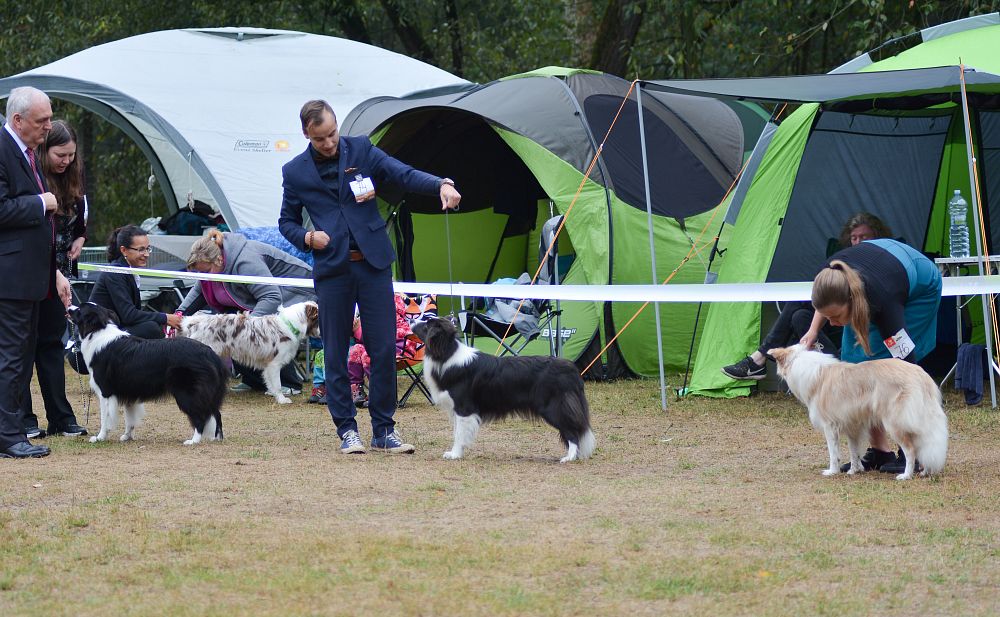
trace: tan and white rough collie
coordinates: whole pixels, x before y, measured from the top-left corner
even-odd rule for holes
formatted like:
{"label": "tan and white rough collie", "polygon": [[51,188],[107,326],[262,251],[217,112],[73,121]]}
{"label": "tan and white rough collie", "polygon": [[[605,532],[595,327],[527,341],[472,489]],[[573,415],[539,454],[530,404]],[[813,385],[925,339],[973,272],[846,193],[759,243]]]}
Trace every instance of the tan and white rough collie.
{"label": "tan and white rough collie", "polygon": [[784,379],[791,391],[808,409],[810,420],[814,427],[824,432],[829,452],[829,468],[823,471],[823,475],[833,475],[841,472],[838,454],[840,433],[846,433],[851,465],[849,474],[861,473],[860,446],[866,440],[872,427],[883,426],[888,437],[900,445],[906,457],[905,471],[895,477],[901,480],[912,478],[916,461],[923,465],[923,476],[941,472],[947,455],[948,428],[940,392],[933,380],[919,366],[896,359],[873,360],[858,364],[843,362],[827,354],[796,345],[767,351],[776,362],[778,375]]}
{"label": "tan and white rough collie", "polygon": [[202,342],[222,357],[227,357],[242,364],[261,370],[268,394],[274,397],[279,404],[286,404],[292,401],[281,393],[280,370],[295,357],[302,341],[307,336],[319,336],[319,315],[317,302],[307,301],[280,308],[277,314],[261,316],[252,316],[247,313],[213,314],[203,313],[183,317],[179,335]]}

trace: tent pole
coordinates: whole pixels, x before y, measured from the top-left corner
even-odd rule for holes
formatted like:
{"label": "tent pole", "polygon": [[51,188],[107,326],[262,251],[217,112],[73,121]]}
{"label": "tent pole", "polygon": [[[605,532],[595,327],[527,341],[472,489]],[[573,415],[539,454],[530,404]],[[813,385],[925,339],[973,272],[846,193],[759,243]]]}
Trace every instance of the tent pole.
{"label": "tent pole", "polygon": [[[700,315],[704,302],[699,302],[693,327],[682,387],[678,392],[678,398],[686,396],[688,380],[690,376],[691,364],[698,325],[700,320]],[[712,274],[711,269],[716,255],[723,253],[719,249],[720,238],[725,224],[724,219],[716,235],[706,268],[706,285],[709,278]]]}
{"label": "tent pole", "polygon": [[[987,274],[989,269],[984,256],[979,219],[981,215],[975,169],[975,161],[972,146],[971,122],[964,76],[965,66],[960,64],[960,82],[967,155],[968,169],[970,185],[970,197],[972,201],[973,210],[976,214],[973,218],[977,249],[977,261],[979,276]],[[992,408],[997,408],[995,377],[994,371],[998,370],[994,357],[992,325],[992,294],[983,294],[981,298],[984,320],[985,341],[988,357]]]}
{"label": "tent pole", "polygon": [[[660,285],[657,273],[654,234],[648,171],[647,151],[646,146],[641,95],[642,84],[637,82],[636,93],[638,112],[638,121],[640,136],[640,143],[642,155],[642,164],[646,203],[651,261],[652,282],[653,286]],[[654,301],[654,309],[657,338],[658,363],[661,394],[661,407],[663,411],[667,411],[666,388],[663,361],[663,352],[662,335],[659,303]]]}

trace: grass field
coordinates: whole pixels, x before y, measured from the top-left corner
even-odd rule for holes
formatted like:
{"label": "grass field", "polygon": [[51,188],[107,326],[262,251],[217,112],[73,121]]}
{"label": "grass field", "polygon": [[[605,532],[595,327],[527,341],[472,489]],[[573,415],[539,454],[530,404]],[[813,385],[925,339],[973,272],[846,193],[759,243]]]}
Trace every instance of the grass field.
{"label": "grass field", "polygon": [[[304,404],[305,394],[281,408],[259,394],[231,394],[223,409],[226,441],[184,448],[191,429],[171,401],[152,404],[134,442],[91,444],[84,439],[48,438],[53,455],[36,461],[0,461],[0,615],[881,615],[998,615],[1000,607],[1000,414],[986,407],[967,408],[955,394],[947,397],[951,434],[949,458],[942,476],[903,482],[881,473],[825,478],[826,446],[794,399],[774,392],[737,400],[671,400],[668,413],[661,412],[656,381],[587,384],[598,448],[592,460],[560,466],[561,446],[550,427],[519,421],[486,427],[464,461],[445,461],[440,456],[450,445],[450,428],[443,414],[416,398],[396,415],[401,429],[417,454],[340,456],[334,427],[324,407]],[[78,382],[71,372],[68,387],[80,421],[85,421]],[[360,414],[362,437],[371,437],[367,414]],[[96,434],[97,412],[91,409],[88,428]]]}

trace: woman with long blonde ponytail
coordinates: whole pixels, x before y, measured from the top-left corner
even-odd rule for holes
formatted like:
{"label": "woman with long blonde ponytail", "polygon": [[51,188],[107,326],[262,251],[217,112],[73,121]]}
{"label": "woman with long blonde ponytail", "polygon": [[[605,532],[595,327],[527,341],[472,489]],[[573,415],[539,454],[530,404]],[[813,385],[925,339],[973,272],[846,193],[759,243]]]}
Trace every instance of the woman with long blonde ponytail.
{"label": "woman with long blonde ponytail", "polygon": [[[853,363],[892,357],[915,363],[936,347],[937,315],[941,299],[941,276],[936,266],[920,252],[898,241],[886,239],[877,239],[863,242],[834,254],[813,281],[812,302],[816,312],[810,328],[799,342],[807,347],[813,347],[821,327],[828,321],[832,324],[844,326],[841,359]],[[895,456],[882,428],[873,428],[871,432],[871,446],[862,459],[865,468],[900,474],[906,464],[901,451]]]}
{"label": "woman with long blonde ponytail", "polygon": [[846,307],[846,323],[834,323],[834,325],[849,325],[853,331],[858,342],[863,348],[867,356],[872,354],[869,342],[869,307],[865,293],[864,283],[858,273],[841,260],[832,260],[827,268],[822,269],[813,282],[812,300],[814,307],[830,307],[837,305]]}

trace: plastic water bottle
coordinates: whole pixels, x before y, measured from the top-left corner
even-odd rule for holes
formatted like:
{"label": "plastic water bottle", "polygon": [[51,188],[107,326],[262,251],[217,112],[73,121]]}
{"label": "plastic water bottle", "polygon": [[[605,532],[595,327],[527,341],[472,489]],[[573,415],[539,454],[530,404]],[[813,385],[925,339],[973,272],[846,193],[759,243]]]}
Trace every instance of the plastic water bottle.
{"label": "plastic water bottle", "polygon": [[962,196],[960,190],[956,189],[953,196],[949,202],[948,207],[950,222],[950,248],[949,253],[952,258],[969,257],[969,235],[967,223],[967,202]]}

